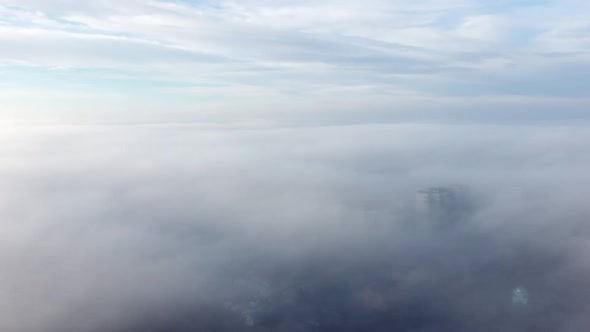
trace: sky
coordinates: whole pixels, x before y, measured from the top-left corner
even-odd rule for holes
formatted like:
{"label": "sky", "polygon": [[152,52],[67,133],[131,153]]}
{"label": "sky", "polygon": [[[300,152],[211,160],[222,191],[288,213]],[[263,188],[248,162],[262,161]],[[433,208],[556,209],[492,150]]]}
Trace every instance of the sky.
{"label": "sky", "polygon": [[524,120],[586,120],[585,110],[590,102],[588,92],[589,36],[588,2],[580,0],[504,1],[446,0],[406,1],[367,0],[362,2],[345,0],[293,1],[137,1],[1,0],[0,6],[0,96],[1,120],[5,122],[80,123],[145,123],[203,121],[312,121],[360,123],[420,119],[431,116],[474,121],[503,120],[507,113]]}

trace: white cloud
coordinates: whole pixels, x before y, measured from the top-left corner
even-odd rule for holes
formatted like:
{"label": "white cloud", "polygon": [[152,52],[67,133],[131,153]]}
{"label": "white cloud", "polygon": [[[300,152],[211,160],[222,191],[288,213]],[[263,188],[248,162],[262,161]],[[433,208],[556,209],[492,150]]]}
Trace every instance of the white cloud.
{"label": "white cloud", "polygon": [[[210,1],[196,2],[152,1],[23,1],[3,0],[0,12],[0,43],[4,49],[0,56],[0,64],[53,68],[108,69],[129,73],[147,73],[168,82],[176,80],[184,85],[194,82],[195,88],[170,86],[177,91],[195,91],[202,82],[226,86],[228,100],[238,95],[244,86],[269,91],[269,97],[279,94],[287,98],[316,89],[321,91],[338,87],[344,90],[371,86],[390,91],[392,95],[407,93],[426,96],[462,95],[509,95],[512,88],[508,81],[531,86],[530,93],[518,88],[513,94],[538,95],[564,95],[564,91],[537,84],[539,75],[562,68],[585,67],[587,62],[586,22],[580,12],[588,6],[576,1],[531,4],[485,3],[467,0],[414,2],[373,0],[361,3],[354,1]],[[558,53],[567,57],[554,57]]]}
{"label": "white cloud", "polygon": [[[265,308],[293,331],[310,327],[317,318],[316,330],[330,329],[332,322],[323,320],[326,306],[339,318],[354,313],[350,326],[367,331],[376,317],[383,331],[417,321],[430,331],[458,320],[462,325],[456,331],[496,331],[497,326],[513,326],[509,309],[511,289],[522,284],[530,290],[532,311],[517,324],[545,324],[553,331],[571,331],[562,327],[583,316],[580,332],[588,326],[587,312],[588,298],[578,290],[588,288],[587,232],[590,156],[585,152],[590,134],[586,126],[396,125],[319,126],[315,123],[305,127],[192,125],[183,124],[131,126],[2,126],[0,144],[2,152],[0,197],[2,278],[0,304],[6,317],[0,322],[2,330],[18,332],[51,332],[240,330],[245,326],[237,313],[223,304],[257,299],[243,290],[253,279],[267,282],[275,292]],[[458,181],[470,187],[476,208],[467,219],[438,233],[412,231],[411,226],[428,221],[413,217],[416,190]],[[368,285],[378,287],[389,306],[378,312],[357,305],[355,293]],[[339,302],[331,302],[335,285],[345,292]],[[307,286],[316,291],[297,297]],[[439,301],[445,306],[422,308]]]}

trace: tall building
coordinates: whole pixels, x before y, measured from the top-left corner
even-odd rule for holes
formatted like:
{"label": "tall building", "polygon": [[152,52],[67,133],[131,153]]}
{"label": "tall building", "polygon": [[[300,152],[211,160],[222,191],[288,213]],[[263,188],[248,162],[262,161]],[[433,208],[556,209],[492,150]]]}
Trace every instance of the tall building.
{"label": "tall building", "polygon": [[451,186],[432,187],[425,190],[419,191],[418,200],[418,210],[420,215],[434,222],[441,223],[451,223],[456,222],[465,217],[469,210],[468,197],[466,187],[455,185]]}

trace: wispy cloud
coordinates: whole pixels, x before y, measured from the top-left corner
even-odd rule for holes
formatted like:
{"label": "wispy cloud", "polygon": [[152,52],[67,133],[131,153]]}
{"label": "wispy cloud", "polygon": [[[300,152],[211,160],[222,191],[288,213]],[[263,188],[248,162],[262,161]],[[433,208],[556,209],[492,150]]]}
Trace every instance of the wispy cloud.
{"label": "wispy cloud", "polygon": [[[241,107],[232,90],[241,91],[245,85],[268,91],[270,99],[279,94],[297,104],[297,97],[312,90],[356,89],[371,86],[392,95],[387,101],[394,108],[408,108],[397,103],[397,96],[403,92],[434,99],[461,95],[466,101],[474,96],[559,96],[573,98],[588,97],[583,87],[588,85],[586,69],[590,60],[587,34],[590,24],[587,19],[588,5],[580,1],[549,1],[487,2],[470,0],[413,2],[372,0],[361,3],[350,1],[121,1],[117,2],[25,1],[4,0],[0,5],[0,65],[48,68],[119,71],[123,75],[147,74],[161,81],[193,86],[193,91],[203,86],[222,85],[226,87],[227,106],[246,113],[254,108],[271,110],[273,104]],[[317,101],[315,108],[325,110],[340,97],[327,95]],[[170,96],[161,93],[161,100],[170,100]],[[144,93],[157,94],[161,91],[144,90]],[[129,89],[130,96],[140,97]],[[19,102],[6,106],[19,107]],[[331,109],[337,118],[338,109]]]}

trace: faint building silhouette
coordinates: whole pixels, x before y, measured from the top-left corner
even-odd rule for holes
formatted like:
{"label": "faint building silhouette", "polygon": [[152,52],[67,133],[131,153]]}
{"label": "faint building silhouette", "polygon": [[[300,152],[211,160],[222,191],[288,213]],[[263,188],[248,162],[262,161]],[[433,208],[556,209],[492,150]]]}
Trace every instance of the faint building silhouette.
{"label": "faint building silhouette", "polygon": [[420,217],[426,219],[439,225],[449,225],[457,222],[465,218],[470,211],[469,197],[468,192],[466,187],[457,185],[449,186],[432,187],[418,192],[418,212]]}

